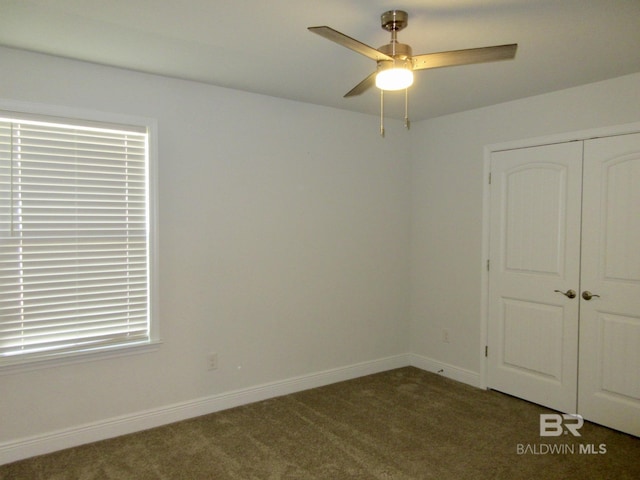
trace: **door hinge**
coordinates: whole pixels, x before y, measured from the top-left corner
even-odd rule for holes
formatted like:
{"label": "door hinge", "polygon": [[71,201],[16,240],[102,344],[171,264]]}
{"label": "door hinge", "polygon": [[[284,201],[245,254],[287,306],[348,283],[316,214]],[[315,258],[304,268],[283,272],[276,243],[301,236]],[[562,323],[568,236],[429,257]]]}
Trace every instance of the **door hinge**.
{"label": "door hinge", "polygon": [[490,271],[490,259],[487,259],[487,263],[486,265],[487,271]]}
{"label": "door hinge", "polygon": [[489,172],[488,179],[488,183],[491,184],[492,182],[492,176],[491,172]]}
{"label": "door hinge", "polygon": [[488,345],[486,345],[485,348],[485,357],[488,357]]}

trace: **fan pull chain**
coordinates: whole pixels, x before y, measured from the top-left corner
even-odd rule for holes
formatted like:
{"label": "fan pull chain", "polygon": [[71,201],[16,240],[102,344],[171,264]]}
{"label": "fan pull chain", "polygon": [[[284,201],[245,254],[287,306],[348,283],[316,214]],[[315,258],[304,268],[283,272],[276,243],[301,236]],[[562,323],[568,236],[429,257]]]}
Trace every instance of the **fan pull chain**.
{"label": "fan pull chain", "polygon": [[380,133],[381,137],[385,137],[384,122],[384,90],[380,89],[380,109],[381,113],[380,122]]}
{"label": "fan pull chain", "polygon": [[410,128],[410,122],[408,114],[408,89],[409,88],[405,89],[405,110],[404,125],[407,130],[411,129]]}

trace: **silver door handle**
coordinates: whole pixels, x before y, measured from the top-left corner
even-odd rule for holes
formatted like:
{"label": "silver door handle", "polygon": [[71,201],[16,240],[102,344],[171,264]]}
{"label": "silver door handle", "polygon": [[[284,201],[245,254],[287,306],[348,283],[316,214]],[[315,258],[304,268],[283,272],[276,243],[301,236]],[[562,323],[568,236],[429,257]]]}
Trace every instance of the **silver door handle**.
{"label": "silver door handle", "polygon": [[586,300],[590,300],[594,297],[600,297],[600,295],[594,294],[593,294],[590,292],[585,290],[582,294],[582,298]]}
{"label": "silver door handle", "polygon": [[554,292],[557,292],[562,294],[566,296],[571,299],[575,298],[576,297],[576,293],[574,290],[570,289],[565,292],[563,292],[559,290],[554,290]]}

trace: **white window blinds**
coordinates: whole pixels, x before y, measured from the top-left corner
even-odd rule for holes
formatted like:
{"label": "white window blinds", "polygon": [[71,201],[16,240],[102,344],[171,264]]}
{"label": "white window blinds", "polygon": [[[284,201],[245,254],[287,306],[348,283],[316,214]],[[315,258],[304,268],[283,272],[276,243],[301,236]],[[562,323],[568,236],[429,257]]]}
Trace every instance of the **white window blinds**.
{"label": "white window blinds", "polygon": [[29,117],[14,117],[0,113],[0,364],[21,355],[48,356],[149,341],[150,337],[149,308],[148,175],[148,142],[146,129],[91,124],[81,125],[77,122],[37,121]]}

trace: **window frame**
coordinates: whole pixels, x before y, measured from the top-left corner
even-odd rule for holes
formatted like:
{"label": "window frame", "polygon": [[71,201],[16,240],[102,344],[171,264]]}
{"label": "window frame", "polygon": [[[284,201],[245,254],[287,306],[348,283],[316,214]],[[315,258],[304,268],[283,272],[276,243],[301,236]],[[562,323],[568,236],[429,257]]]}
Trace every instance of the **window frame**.
{"label": "window frame", "polygon": [[153,118],[68,107],[23,102],[4,99],[0,99],[0,111],[5,114],[27,115],[42,121],[57,121],[61,123],[84,125],[98,124],[104,126],[112,125],[147,129],[147,208],[148,242],[148,292],[149,340],[135,343],[89,348],[76,351],[18,355],[3,358],[0,364],[0,375],[95,360],[143,353],[157,350],[162,342],[160,336],[158,300],[158,237],[157,193],[158,180],[157,157],[157,120]]}

